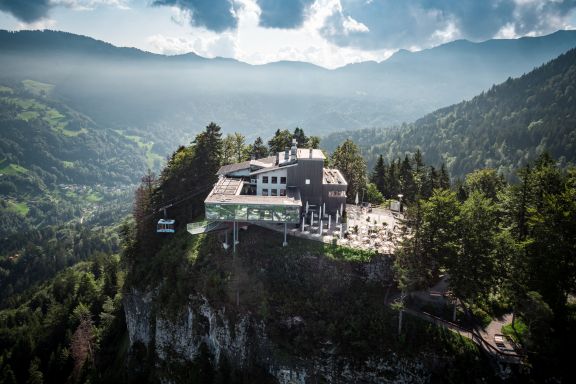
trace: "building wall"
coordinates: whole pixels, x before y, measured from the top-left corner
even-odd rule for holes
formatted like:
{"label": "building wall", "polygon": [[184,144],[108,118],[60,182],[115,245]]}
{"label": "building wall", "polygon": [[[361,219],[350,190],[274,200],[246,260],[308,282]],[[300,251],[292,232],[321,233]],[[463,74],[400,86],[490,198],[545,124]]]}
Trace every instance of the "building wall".
{"label": "building wall", "polygon": [[[256,175],[254,175],[258,177],[257,182],[257,195],[262,196],[262,190],[267,188],[269,197],[272,189],[276,189],[278,193],[278,196],[280,196],[280,189],[286,189],[287,184],[281,184],[281,177],[286,177],[289,181],[288,176],[288,169],[283,169],[278,169]],[[264,176],[268,177],[268,183],[264,184],[263,179]],[[273,184],[272,182],[272,177],[277,177],[277,183]]]}
{"label": "building wall", "polygon": [[[298,159],[298,165],[287,169],[288,173],[288,186],[295,186],[299,188],[303,205],[308,201],[309,204],[318,205],[322,203],[323,159]],[[306,180],[310,180],[310,184],[306,184]]]}
{"label": "building wall", "polygon": [[[346,199],[346,195],[347,185],[337,184],[323,184],[323,201],[325,204],[327,213],[334,214],[336,210],[340,210],[340,206],[342,205],[345,211]],[[342,214],[342,212],[339,213]]]}

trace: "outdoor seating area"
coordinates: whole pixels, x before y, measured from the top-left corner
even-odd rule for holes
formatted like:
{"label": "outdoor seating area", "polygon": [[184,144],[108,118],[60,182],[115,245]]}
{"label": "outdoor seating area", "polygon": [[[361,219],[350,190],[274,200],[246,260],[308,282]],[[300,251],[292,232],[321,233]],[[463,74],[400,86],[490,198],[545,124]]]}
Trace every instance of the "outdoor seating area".
{"label": "outdoor seating area", "polygon": [[[346,205],[347,222],[343,224],[339,213],[332,215],[320,215],[315,210],[311,210],[304,217],[299,226],[290,230],[290,235],[359,249],[376,251],[381,254],[393,254],[402,235],[401,229],[398,220],[402,215],[383,208],[373,208],[369,211],[366,207]],[[273,225],[264,226],[277,230],[284,230],[279,226]]]}

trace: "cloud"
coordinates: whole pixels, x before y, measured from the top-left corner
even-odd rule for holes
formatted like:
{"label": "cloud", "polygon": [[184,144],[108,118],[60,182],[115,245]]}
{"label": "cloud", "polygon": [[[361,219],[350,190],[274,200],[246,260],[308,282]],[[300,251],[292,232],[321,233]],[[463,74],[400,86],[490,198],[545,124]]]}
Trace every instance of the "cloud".
{"label": "cloud", "polygon": [[47,16],[52,5],[51,6],[50,0],[28,0],[24,1],[4,0],[0,0],[0,10],[11,14],[18,19],[26,23],[31,23],[39,20]]}
{"label": "cloud", "polygon": [[155,0],[152,4],[155,6],[171,6],[176,7],[190,14],[190,22],[192,26],[199,26],[215,32],[221,32],[237,28],[238,20],[234,8],[234,4],[232,0]]}
{"label": "cloud", "polygon": [[291,29],[300,27],[302,25],[311,6],[314,2],[314,0],[256,0],[257,3],[261,10],[259,25],[263,27],[270,28]]}
{"label": "cloud", "polygon": [[[363,49],[423,48],[435,45],[458,38],[480,41],[496,37],[514,37],[528,35],[541,35],[568,27],[570,17],[576,8],[576,0],[406,0],[402,1],[390,0],[339,0],[341,6],[327,18],[319,31],[327,40],[341,47],[355,47]],[[366,29],[350,29],[352,19]]]}
{"label": "cloud", "polygon": [[115,7],[121,9],[129,9],[128,2],[130,0],[50,0],[51,5],[56,6],[61,6],[72,9],[81,11],[88,10],[92,10],[98,7],[104,6]]}
{"label": "cloud", "polygon": [[24,0],[20,1],[16,0],[0,0],[0,10],[12,14],[14,17],[28,25],[33,25],[36,23],[48,23],[48,21],[41,21],[47,18],[51,9],[55,7],[63,7],[78,10],[91,10],[101,6],[110,6],[124,9],[128,9],[127,0]]}
{"label": "cloud", "polygon": [[212,58],[215,57],[221,57],[232,58],[236,57],[237,51],[237,44],[233,36],[228,33],[218,34],[208,33],[203,35],[199,35],[192,37],[179,37],[165,36],[161,34],[154,35],[147,38],[147,42],[150,46],[152,51],[168,55],[182,54],[192,52],[204,57]]}

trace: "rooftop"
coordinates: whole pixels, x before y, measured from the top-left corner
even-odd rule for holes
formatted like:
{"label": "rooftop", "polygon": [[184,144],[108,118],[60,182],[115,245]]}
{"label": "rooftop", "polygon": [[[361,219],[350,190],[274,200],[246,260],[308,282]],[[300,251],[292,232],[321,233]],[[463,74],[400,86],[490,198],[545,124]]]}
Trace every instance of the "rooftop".
{"label": "rooftop", "polygon": [[298,148],[297,151],[297,158],[300,159],[320,159],[324,160],[326,158],[322,151],[320,149],[316,149]]}
{"label": "rooftop", "polygon": [[335,169],[332,169],[324,168],[323,177],[323,184],[332,184],[347,185],[347,183],[339,170]]}
{"label": "rooftop", "polygon": [[298,189],[289,187],[285,196],[273,196],[243,195],[241,193],[245,182],[239,179],[221,177],[215,185],[205,201],[205,203],[218,204],[237,204],[274,205],[297,206],[301,206],[300,194]]}

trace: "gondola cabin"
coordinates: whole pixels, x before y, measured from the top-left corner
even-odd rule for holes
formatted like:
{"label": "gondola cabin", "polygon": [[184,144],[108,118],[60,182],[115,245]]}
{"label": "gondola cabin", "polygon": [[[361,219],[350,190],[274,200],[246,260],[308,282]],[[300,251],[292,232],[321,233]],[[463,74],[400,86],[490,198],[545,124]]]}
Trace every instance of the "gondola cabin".
{"label": "gondola cabin", "polygon": [[157,233],[175,233],[175,220],[160,219],[157,224]]}

